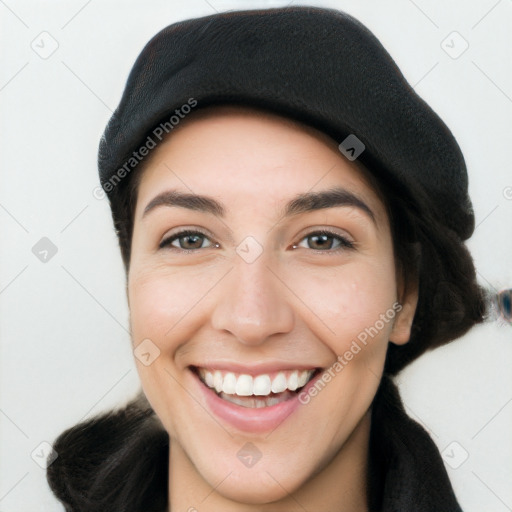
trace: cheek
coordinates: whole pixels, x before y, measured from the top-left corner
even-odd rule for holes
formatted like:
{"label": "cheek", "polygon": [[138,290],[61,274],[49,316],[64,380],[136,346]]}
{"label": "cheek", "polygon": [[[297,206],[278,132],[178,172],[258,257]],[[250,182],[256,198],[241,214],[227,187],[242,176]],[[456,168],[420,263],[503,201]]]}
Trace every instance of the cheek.
{"label": "cheek", "polygon": [[166,280],[160,279],[154,279],[153,276],[148,275],[132,283],[130,291],[130,309],[134,342],[136,343],[140,337],[158,339],[160,343],[163,339],[162,334],[172,328],[174,323],[174,319],[178,317],[181,308],[176,300],[180,293],[177,288],[177,282],[174,286],[170,286]]}
{"label": "cheek", "polygon": [[[317,336],[321,339],[339,356],[349,349],[354,340],[372,341],[374,351],[379,346],[386,347],[392,327],[394,315],[393,305],[396,301],[396,286],[393,262],[383,261],[366,261],[362,260],[346,265],[342,265],[329,272],[321,270],[313,274],[309,272],[296,272],[293,289],[314,314],[308,315],[311,329],[317,331]],[[373,350],[368,350],[368,357],[372,354]]]}
{"label": "cheek", "polygon": [[144,392],[153,409],[164,424],[167,431],[176,437],[179,431],[177,425],[186,420],[187,412],[178,406],[184,398],[180,395],[184,388],[181,372],[176,368],[174,359],[181,346],[194,338],[194,330],[207,320],[202,308],[204,299],[217,279],[206,272],[200,275],[190,268],[172,269],[147,265],[140,271],[133,271],[129,278],[130,323],[132,340],[135,347],[144,340],[148,339],[158,347],[159,354],[150,365],[145,365],[136,358],[135,362]]}
{"label": "cheek", "polygon": [[192,314],[196,318],[201,312],[201,302],[219,280],[218,271],[187,268],[172,269],[171,268],[149,268],[129,278],[129,294],[132,336],[135,344],[146,338],[154,340],[159,346],[160,350],[169,352],[173,347],[174,340],[183,340],[191,335],[186,336],[181,330],[191,323],[187,321]]}

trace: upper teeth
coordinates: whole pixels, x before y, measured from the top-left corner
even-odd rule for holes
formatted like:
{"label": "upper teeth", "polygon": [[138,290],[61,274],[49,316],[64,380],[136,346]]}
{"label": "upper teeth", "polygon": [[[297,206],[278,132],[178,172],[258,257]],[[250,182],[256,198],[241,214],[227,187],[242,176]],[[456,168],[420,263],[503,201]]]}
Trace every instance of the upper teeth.
{"label": "upper teeth", "polygon": [[280,393],[286,390],[294,391],[303,386],[309,381],[315,370],[304,370],[282,371],[278,372],[273,378],[267,374],[263,374],[255,376],[244,374],[237,375],[232,372],[225,372],[218,370],[209,370],[202,368],[198,368],[199,374],[202,381],[209,387],[215,389],[217,393],[223,392],[227,394],[242,396],[249,396],[253,395],[262,396],[269,395],[271,392],[276,393]]}

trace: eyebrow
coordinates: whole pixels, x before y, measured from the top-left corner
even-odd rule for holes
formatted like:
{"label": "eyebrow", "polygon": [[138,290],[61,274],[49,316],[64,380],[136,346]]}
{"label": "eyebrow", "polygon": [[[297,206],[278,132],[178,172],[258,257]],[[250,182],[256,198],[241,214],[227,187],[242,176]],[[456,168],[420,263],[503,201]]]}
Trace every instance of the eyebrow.
{"label": "eyebrow", "polygon": [[[281,217],[288,217],[308,212],[342,206],[355,207],[362,211],[375,223],[376,219],[375,214],[363,200],[353,193],[340,187],[336,187],[323,191],[302,193],[291,199],[284,207]],[[143,218],[151,211],[161,206],[174,207],[180,207],[212,214],[218,217],[224,218],[226,211],[223,205],[212,197],[182,192],[175,190],[170,190],[159,194],[148,203],[143,212]]]}

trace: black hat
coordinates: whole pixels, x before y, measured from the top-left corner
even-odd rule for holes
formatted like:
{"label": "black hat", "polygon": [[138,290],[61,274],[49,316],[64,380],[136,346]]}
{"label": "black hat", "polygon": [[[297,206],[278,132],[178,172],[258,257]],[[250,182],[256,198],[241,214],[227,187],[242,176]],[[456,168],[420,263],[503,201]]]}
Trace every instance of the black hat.
{"label": "black hat", "polygon": [[163,29],[148,42],[138,57],[128,78],[121,101],[108,123],[100,143],[98,159],[101,184],[109,197],[122,189],[124,179],[165,132],[169,133],[190,110],[216,104],[239,104],[269,109],[313,126],[332,136],[348,158],[355,156],[372,171],[404,187],[418,211],[428,211],[465,241],[474,230],[474,216],[467,190],[468,182],[465,163],[459,147],[446,125],[409,85],[384,47],[367,28],[345,13],[330,8],[298,7],[229,12],[178,22]]}

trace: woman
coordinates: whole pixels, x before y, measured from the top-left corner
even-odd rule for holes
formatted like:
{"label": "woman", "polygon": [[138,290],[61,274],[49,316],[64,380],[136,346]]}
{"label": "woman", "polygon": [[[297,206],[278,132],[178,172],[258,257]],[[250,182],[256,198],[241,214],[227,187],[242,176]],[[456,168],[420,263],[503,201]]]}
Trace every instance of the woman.
{"label": "woman", "polygon": [[345,13],[327,9],[299,7],[232,12],[181,22],[162,30],[146,45],[131,71],[121,102],[104,132],[99,153],[100,180],[109,198],[126,270],[132,339],[142,387],[140,395],[126,407],[66,430],[54,443],[58,458],[48,469],[49,484],[68,510],[310,511],[460,511],[437,448],[423,428],[407,416],[391,377],[424,352],[458,337],[483,318],[485,308],[472,260],[464,244],[475,228],[464,161],[456,141],[442,121],[411,89],[386,51],[366,28]]}

